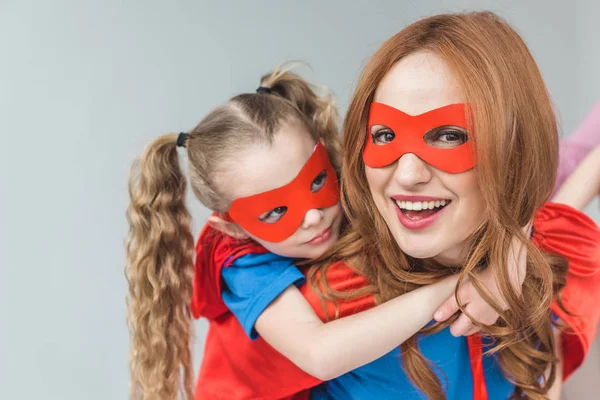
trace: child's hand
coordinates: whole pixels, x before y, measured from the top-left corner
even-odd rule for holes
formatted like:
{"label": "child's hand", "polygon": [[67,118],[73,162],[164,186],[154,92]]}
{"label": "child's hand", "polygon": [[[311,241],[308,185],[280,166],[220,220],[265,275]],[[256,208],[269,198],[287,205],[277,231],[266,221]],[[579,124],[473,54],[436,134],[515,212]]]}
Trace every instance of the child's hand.
{"label": "child's hand", "polygon": [[[475,289],[470,280],[464,280],[458,291],[458,297],[468,313],[479,323],[485,325],[492,325],[498,320],[499,314],[481,296]],[[509,256],[509,271],[514,288],[519,294],[525,277],[527,253],[525,249],[517,239],[513,238]],[[478,273],[479,279],[497,304],[505,311],[508,307],[501,295],[492,270],[493,266],[491,266]],[[474,325],[466,314],[462,314],[449,328],[453,336],[469,336],[480,330]],[[434,314],[434,319],[439,322],[446,320],[459,310],[458,304],[453,294]],[[525,232],[530,233],[531,223],[525,228]]]}

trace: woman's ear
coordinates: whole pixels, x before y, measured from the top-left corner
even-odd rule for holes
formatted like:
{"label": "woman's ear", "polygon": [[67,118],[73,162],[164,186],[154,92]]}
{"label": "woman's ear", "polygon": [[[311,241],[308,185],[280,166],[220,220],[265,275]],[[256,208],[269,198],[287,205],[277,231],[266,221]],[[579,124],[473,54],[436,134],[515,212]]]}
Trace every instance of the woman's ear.
{"label": "woman's ear", "polygon": [[227,235],[240,240],[249,239],[249,236],[244,232],[240,226],[233,222],[228,221],[216,215],[213,215],[208,218],[208,223],[214,228]]}

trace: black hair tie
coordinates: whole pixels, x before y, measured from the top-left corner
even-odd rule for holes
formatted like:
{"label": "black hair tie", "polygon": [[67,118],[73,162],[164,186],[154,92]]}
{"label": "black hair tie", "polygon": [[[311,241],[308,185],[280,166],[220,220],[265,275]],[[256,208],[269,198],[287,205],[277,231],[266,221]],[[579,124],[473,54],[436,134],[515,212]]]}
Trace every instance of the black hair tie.
{"label": "black hair tie", "polygon": [[270,94],[272,93],[272,89],[268,87],[259,86],[256,90],[257,93],[261,93]]}
{"label": "black hair tie", "polygon": [[186,142],[189,135],[187,133],[181,132],[178,137],[176,143],[177,147],[185,147]]}

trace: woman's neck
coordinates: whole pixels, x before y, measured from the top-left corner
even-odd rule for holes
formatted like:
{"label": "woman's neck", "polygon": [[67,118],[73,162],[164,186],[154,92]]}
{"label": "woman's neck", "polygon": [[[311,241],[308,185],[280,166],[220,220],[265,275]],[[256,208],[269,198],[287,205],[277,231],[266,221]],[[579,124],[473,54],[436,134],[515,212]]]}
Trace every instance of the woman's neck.
{"label": "woman's neck", "polygon": [[468,246],[464,245],[460,245],[453,248],[445,251],[433,257],[433,260],[445,266],[451,267],[455,267],[460,266],[465,262],[468,254]]}

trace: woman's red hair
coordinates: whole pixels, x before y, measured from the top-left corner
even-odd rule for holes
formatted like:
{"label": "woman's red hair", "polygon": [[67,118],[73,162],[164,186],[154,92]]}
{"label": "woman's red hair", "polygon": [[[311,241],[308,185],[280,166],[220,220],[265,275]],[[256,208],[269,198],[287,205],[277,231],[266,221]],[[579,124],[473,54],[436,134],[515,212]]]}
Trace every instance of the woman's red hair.
{"label": "woman's red hair", "polygon": [[[348,228],[334,249],[312,269],[310,276],[312,285],[324,288],[323,298],[336,300],[361,295],[365,291],[350,293],[333,292],[325,282],[326,270],[331,261],[344,260],[372,283],[371,291],[380,303],[423,285],[430,284],[452,273],[450,269],[428,260],[413,259],[402,252],[377,209],[367,183],[362,155],[367,129],[369,106],[380,83],[392,66],[404,57],[415,52],[428,51],[441,57],[456,77],[473,112],[468,118],[476,134],[475,140],[478,164],[475,170],[487,209],[484,221],[474,232],[468,257],[461,269],[462,278],[469,277],[477,289],[502,315],[493,327],[481,327],[495,339],[494,351],[507,378],[516,384],[515,398],[542,399],[555,378],[554,345],[551,324],[550,306],[553,296],[564,283],[566,264],[561,258],[544,254],[532,245],[522,230],[551,193],[557,168],[558,138],[556,122],[550,98],[536,63],[519,35],[502,19],[490,12],[438,15],[415,22],[385,42],[367,64],[359,80],[344,123],[344,153],[341,186],[343,204],[348,220]],[[429,362],[421,355],[415,337],[402,345],[403,361],[409,377],[430,399],[444,399],[444,391]],[[528,250],[527,274],[520,294],[511,285],[508,270],[510,241],[514,237],[519,238]],[[487,295],[475,272],[480,265],[491,265],[509,309],[505,312]],[[551,373],[545,378],[545,370],[550,367]],[[440,330],[445,324],[426,331]]]}

